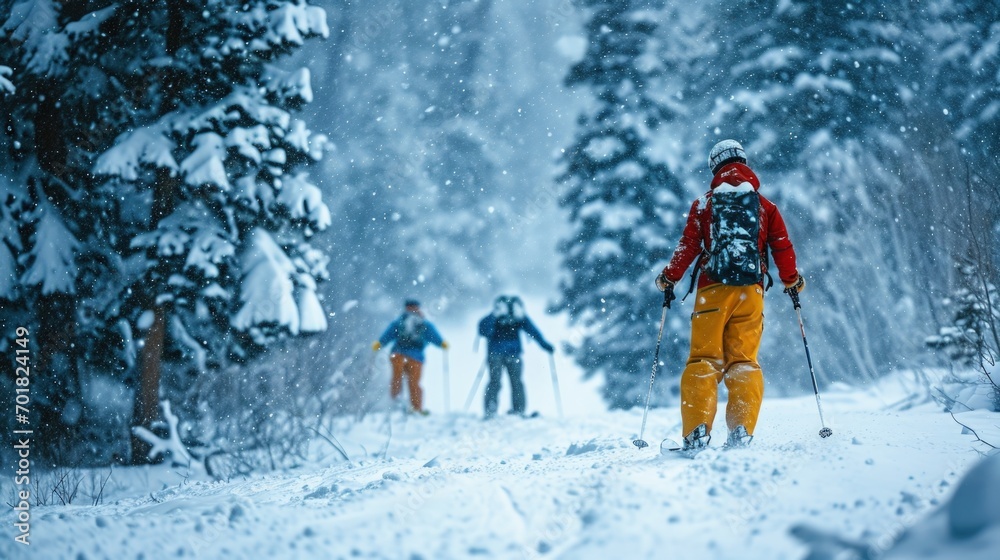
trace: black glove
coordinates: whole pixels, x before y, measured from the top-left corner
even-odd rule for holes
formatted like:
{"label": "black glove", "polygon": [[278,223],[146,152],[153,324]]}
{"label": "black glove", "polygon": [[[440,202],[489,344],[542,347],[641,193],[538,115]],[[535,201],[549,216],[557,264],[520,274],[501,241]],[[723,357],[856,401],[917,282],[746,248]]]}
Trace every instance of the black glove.
{"label": "black glove", "polygon": [[664,306],[669,308],[672,301],[676,299],[674,292],[675,283],[669,280],[663,273],[657,276],[655,282],[656,286],[660,291],[664,292]]}
{"label": "black glove", "polygon": [[540,340],[539,344],[542,349],[546,352],[550,354],[554,352],[554,347],[550,344],[546,342]]}
{"label": "black glove", "polygon": [[789,295],[792,301],[793,307],[797,310],[801,308],[799,294],[804,288],[805,283],[804,278],[800,275],[798,275],[795,281],[785,286],[784,292]]}
{"label": "black glove", "polygon": [[791,295],[793,291],[797,294],[803,290],[805,285],[805,280],[801,275],[797,275],[796,279],[792,283],[785,286],[784,292]]}
{"label": "black glove", "polygon": [[675,283],[667,278],[663,273],[662,273],[657,276],[655,280],[655,284],[658,290],[662,292],[666,292],[668,290],[672,292],[674,287]]}

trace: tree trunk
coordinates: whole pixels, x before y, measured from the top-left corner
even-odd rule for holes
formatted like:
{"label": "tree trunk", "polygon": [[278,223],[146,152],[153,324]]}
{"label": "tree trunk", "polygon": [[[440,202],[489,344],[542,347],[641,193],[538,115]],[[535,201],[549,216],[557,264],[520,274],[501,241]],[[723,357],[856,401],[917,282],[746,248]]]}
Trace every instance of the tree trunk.
{"label": "tree trunk", "polygon": [[[152,423],[159,418],[159,392],[163,352],[166,339],[167,307],[163,304],[154,303],[158,293],[154,285],[149,304],[152,308],[154,315],[153,323],[146,334],[140,356],[140,373],[139,384],[135,398],[132,426],[142,426],[149,429]],[[158,169],[156,178],[151,216],[151,224],[155,227],[174,210],[174,198],[178,189],[178,178],[171,176],[167,170]],[[132,464],[143,464],[148,462],[149,444],[132,434]]]}
{"label": "tree trunk", "polygon": [[[160,402],[159,393],[163,347],[165,342],[166,320],[166,309],[162,306],[157,306],[154,310],[154,320],[145,338],[145,342],[141,352],[139,385],[136,394],[132,425],[150,428],[151,424],[158,419]],[[143,464],[148,462],[149,444],[133,434],[132,439],[132,464]]]}
{"label": "tree trunk", "polygon": [[[139,384],[135,398],[132,426],[142,426],[148,429],[159,417],[159,393],[163,353],[166,337],[167,309],[165,305],[157,303],[152,305],[154,320],[145,338],[140,357],[140,371]],[[174,208],[179,179],[160,167],[156,172],[150,222],[154,230],[164,218],[170,215]],[[184,17],[187,3],[180,0],[166,0],[167,27],[164,36],[164,52],[167,57],[173,57],[184,42]],[[160,77],[165,94],[162,110],[167,112],[176,108],[178,92],[177,85],[178,77],[175,69],[168,66]],[[148,463],[149,444],[132,434],[132,464]],[[156,298],[156,287],[153,287],[152,299]]]}

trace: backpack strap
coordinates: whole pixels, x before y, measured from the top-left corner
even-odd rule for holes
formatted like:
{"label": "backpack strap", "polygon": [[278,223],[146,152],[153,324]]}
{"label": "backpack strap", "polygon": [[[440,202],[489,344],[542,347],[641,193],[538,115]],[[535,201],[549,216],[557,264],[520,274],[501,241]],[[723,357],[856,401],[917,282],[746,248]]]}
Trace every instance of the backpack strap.
{"label": "backpack strap", "polygon": [[[773,279],[770,273],[769,260],[769,247],[765,241],[763,254],[762,255],[762,264],[767,281],[764,285],[764,289],[765,293],[774,285]],[[761,212],[763,213],[764,210],[763,203],[761,203]]]}
{"label": "backpack strap", "polygon": [[770,257],[770,252],[768,248],[766,242],[764,245],[764,254],[762,255],[763,259],[762,262],[764,266],[764,276],[767,276],[767,282],[764,282],[764,291],[765,293],[772,288],[770,287],[774,285],[774,278],[771,278],[771,267],[767,266],[768,260]]}
{"label": "backpack strap", "polygon": [[696,284],[697,277],[700,272],[702,259],[705,255],[705,251],[702,251],[697,258],[695,262],[691,273],[690,282],[689,288],[687,292],[681,300],[682,303],[686,298],[689,295],[693,292]]}

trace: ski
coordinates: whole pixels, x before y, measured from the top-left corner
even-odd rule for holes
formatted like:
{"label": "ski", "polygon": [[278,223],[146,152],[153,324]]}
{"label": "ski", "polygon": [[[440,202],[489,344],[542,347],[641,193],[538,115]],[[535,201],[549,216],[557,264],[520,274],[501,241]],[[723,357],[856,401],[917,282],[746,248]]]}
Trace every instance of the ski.
{"label": "ski", "polygon": [[668,438],[663,440],[660,445],[660,455],[666,457],[674,457],[692,459],[701,452],[709,448],[707,446],[696,448],[685,449],[682,444],[674,440]]}
{"label": "ski", "polygon": [[673,452],[681,451],[683,448],[681,444],[674,440],[668,438],[663,440],[660,445],[660,450],[661,454],[667,454]]}

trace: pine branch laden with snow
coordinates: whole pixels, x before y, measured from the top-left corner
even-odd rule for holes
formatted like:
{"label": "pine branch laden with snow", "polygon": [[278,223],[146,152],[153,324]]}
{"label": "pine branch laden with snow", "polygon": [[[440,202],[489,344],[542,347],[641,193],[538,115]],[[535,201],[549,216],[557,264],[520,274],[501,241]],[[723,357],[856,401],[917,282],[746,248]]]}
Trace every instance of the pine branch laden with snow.
{"label": "pine branch laden with snow", "polygon": [[[16,258],[4,236],[4,232],[0,231],[0,300],[4,300],[13,301],[16,297],[18,283],[17,282],[17,271]],[[4,228],[8,225],[6,223],[0,224],[0,228]]]}
{"label": "pine branch laden with snow", "polygon": [[259,124],[252,127],[235,127],[226,138],[226,148],[235,148],[239,155],[258,165],[263,161],[262,151],[265,151],[271,148],[271,142],[268,130],[264,125]]}
{"label": "pine branch laden with snow", "polygon": [[75,260],[76,254],[80,247],[80,243],[66,225],[60,212],[50,205],[44,203],[37,211],[38,216],[30,250],[20,264],[27,268],[19,283],[27,286],[40,286],[42,294],[47,295],[58,293],[72,294],[76,293],[75,281],[78,270]]}
{"label": "pine branch laden with snow", "polygon": [[221,264],[228,261],[235,256],[235,247],[224,231],[216,226],[197,229],[192,236],[191,243],[184,266],[185,270],[196,269],[202,277],[212,279],[219,277]]}
{"label": "pine branch laden with snow", "polygon": [[64,65],[68,60],[69,35],[59,28],[59,5],[51,0],[21,0],[14,3],[9,15],[0,28],[0,32],[20,48],[22,67],[26,73],[55,77],[65,75]]}
{"label": "pine branch laden with snow", "polygon": [[13,73],[12,69],[6,66],[0,65],[0,93],[7,93],[11,94],[16,92],[16,88],[13,82],[10,78]]}
{"label": "pine branch laden with snow", "polygon": [[303,0],[297,0],[293,2],[283,2],[278,9],[268,12],[267,23],[267,31],[264,35],[263,41],[271,45],[286,45],[302,46],[306,38],[314,36],[321,36],[325,38],[329,36],[325,10],[321,8],[309,5]]}
{"label": "pine branch laden with snow", "polygon": [[224,140],[220,135],[214,132],[203,132],[195,135],[192,141],[193,151],[181,162],[180,167],[186,183],[191,187],[213,186],[227,191],[230,187],[224,163],[227,157],[227,152]]}
{"label": "pine branch laden with snow", "polygon": [[302,333],[314,333],[326,331],[328,325],[325,312],[314,287],[302,287],[299,292],[298,301],[300,320],[300,328]]}
{"label": "pine branch laden with snow", "polygon": [[0,299],[11,301],[15,299],[19,284],[17,280],[18,274],[18,267],[16,255],[22,250],[22,246],[15,219],[9,206],[5,201],[14,194],[15,190],[0,176]]}
{"label": "pine branch laden with snow", "polygon": [[269,65],[262,80],[268,92],[274,95],[285,104],[310,103],[313,99],[309,68],[302,68],[289,72]]}
{"label": "pine branch laden with snow", "polygon": [[168,128],[165,122],[159,122],[149,126],[142,127],[119,136],[112,147],[98,157],[93,169],[94,175],[114,177],[126,181],[138,181],[142,169],[158,168],[167,169],[172,175],[178,171],[179,167],[172,154],[177,148],[177,144],[168,137]]}
{"label": "pine branch laden with snow", "polygon": [[307,129],[304,121],[298,120],[293,120],[291,127],[284,135],[284,139],[288,144],[315,161],[319,161],[325,152],[333,148],[332,144],[329,140],[327,136],[313,133]]}
{"label": "pine branch laden with snow", "polygon": [[307,174],[299,173],[294,176],[288,177],[281,181],[281,189],[278,194],[277,203],[287,208],[293,220],[307,221],[312,227],[322,230],[331,225],[331,218],[329,210],[322,200],[322,194],[318,187],[307,180]]}
{"label": "pine branch laden with snow", "polygon": [[220,276],[220,267],[228,264],[235,255],[236,249],[231,237],[222,224],[218,223],[218,218],[199,201],[184,204],[161,221],[156,230],[135,237],[131,243],[132,248],[150,249],[155,256],[165,259],[182,259],[184,272],[193,271],[196,279],[214,279]]}
{"label": "pine branch laden with snow", "polygon": [[196,340],[190,335],[181,318],[176,315],[171,315],[169,326],[171,337],[191,355],[197,372],[203,373],[208,371],[207,363],[208,355],[207,351],[203,345]]}
{"label": "pine branch laden with snow", "polygon": [[256,227],[250,234],[245,252],[242,256],[243,270],[240,299],[243,305],[231,321],[234,328],[251,334],[255,341],[261,343],[268,339],[263,329],[270,327],[282,328],[294,335],[298,334],[300,329],[300,316],[295,297],[295,285],[292,279],[297,270],[291,260],[265,229]]}
{"label": "pine branch laden with snow", "polygon": [[[331,146],[326,136],[311,133],[302,120],[292,118],[287,111],[273,106],[250,88],[241,88],[218,103],[196,112],[172,115],[176,122],[171,126],[177,139],[194,134],[194,149],[182,159],[179,167],[185,182],[191,188],[213,187],[232,192],[226,202],[243,204],[246,208],[269,215],[283,208],[289,211],[292,219],[305,223],[310,230],[322,230],[330,225],[330,215],[318,188],[306,180],[307,174],[299,172],[289,177],[288,173],[299,161],[318,161]],[[118,168],[126,170],[134,169],[137,158],[133,157],[124,164],[119,163]],[[149,151],[121,150],[133,155]],[[114,170],[110,164],[101,169]],[[245,125],[249,121],[257,124]]]}
{"label": "pine branch laden with snow", "polygon": [[326,315],[323,309],[316,291],[317,287],[314,277],[326,277],[325,262],[323,264],[322,275],[308,271],[310,268],[302,257],[293,259],[297,272],[295,276],[297,283],[297,299],[300,321],[300,330],[304,333],[312,333],[325,331],[327,327]]}
{"label": "pine branch laden with snow", "polygon": [[151,448],[147,455],[150,460],[155,460],[161,456],[168,457],[175,466],[190,466],[193,459],[180,438],[178,427],[180,419],[172,413],[170,401],[162,401],[160,405],[163,413],[163,418],[169,435],[165,438],[161,438],[143,426],[135,426],[132,430],[134,435],[149,444]]}
{"label": "pine branch laden with snow", "polygon": [[271,104],[255,88],[237,88],[235,92],[219,102],[194,112],[174,115],[173,134],[181,138],[194,134],[194,150],[183,158],[180,166],[187,184],[193,186],[212,185],[226,189],[230,187],[228,177],[234,175],[247,176],[247,169],[257,169],[264,172],[263,176],[257,174],[258,188],[270,183],[271,189],[279,189],[281,184],[267,176],[276,178],[286,174],[288,169],[300,162],[319,161],[332,146],[327,137],[310,131],[303,120],[292,118],[289,111]]}
{"label": "pine branch laden with snow", "polygon": [[243,265],[240,300],[242,305],[230,323],[234,328],[249,333],[256,342],[262,344],[270,340],[275,329],[285,331],[293,335],[323,331],[328,327],[325,315],[316,292],[316,277],[325,277],[325,257],[306,244],[296,248],[301,255],[292,259],[264,228],[255,228],[249,235],[246,252],[241,258]]}

